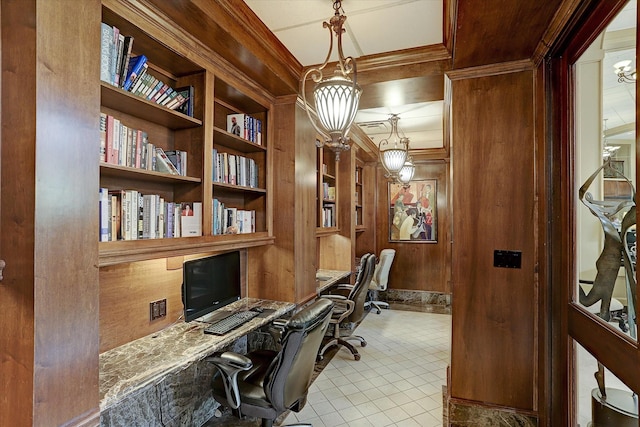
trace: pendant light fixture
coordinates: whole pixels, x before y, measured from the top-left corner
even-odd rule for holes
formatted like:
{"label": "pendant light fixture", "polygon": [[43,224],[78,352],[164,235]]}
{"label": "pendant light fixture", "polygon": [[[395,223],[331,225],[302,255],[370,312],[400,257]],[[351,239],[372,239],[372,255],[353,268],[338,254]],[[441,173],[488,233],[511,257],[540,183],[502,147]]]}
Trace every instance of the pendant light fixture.
{"label": "pendant light fixture", "polygon": [[[357,70],[355,61],[351,56],[344,58],[342,43],[342,35],[345,31],[343,26],[347,17],[340,13],[341,1],[335,0],[333,6],[335,13],[329,22],[323,22],[323,27],[329,29],[330,40],[329,51],[323,64],[316,68],[311,68],[306,71],[301,80],[301,92],[307,114],[313,126],[323,137],[324,141],[317,142],[318,146],[328,145],[335,153],[338,161],[340,152],[350,148],[350,140],[348,133],[357,113],[360,96],[362,91],[357,82]],[[334,34],[337,39],[337,46],[339,57],[333,75],[325,77],[323,71],[332,56]],[[316,83],[313,90],[316,121],[311,112],[306,97],[306,82],[310,78]]]}
{"label": "pendant light fixture", "polygon": [[408,185],[413,178],[415,171],[415,166],[411,157],[412,156],[408,156],[403,166],[398,173],[398,181],[403,184]]}
{"label": "pendant light fixture", "polygon": [[617,75],[619,83],[636,83],[636,69],[631,70],[631,60],[624,60],[618,62],[613,65],[615,74]]}
{"label": "pendant light fixture", "polygon": [[379,158],[386,172],[385,177],[396,180],[400,171],[404,166],[408,156],[408,151],[409,139],[398,134],[398,123],[399,117],[395,114],[391,114],[389,121],[391,125],[391,130],[388,137],[380,141],[379,146]]}

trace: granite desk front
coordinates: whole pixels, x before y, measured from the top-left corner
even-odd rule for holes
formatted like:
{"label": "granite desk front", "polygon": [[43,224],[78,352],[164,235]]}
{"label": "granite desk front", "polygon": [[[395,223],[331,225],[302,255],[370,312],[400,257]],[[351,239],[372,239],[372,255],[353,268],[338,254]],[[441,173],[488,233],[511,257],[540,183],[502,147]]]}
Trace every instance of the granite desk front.
{"label": "granite desk front", "polygon": [[214,352],[231,349],[242,353],[246,351],[246,340],[239,339],[255,330],[286,314],[296,307],[293,303],[246,298],[221,309],[228,311],[246,310],[260,305],[265,311],[245,324],[223,336],[203,334],[203,329],[208,325],[201,322],[179,323],[159,332],[139,339],[101,354],[99,360],[99,381],[101,426],[144,425],[200,425],[213,416],[219,404],[211,398],[210,381],[216,369],[203,360]]}
{"label": "granite desk front", "polygon": [[351,275],[351,271],[345,271],[322,269],[318,269],[316,275],[316,282],[317,294],[319,295],[326,290],[338,283],[347,278]]}

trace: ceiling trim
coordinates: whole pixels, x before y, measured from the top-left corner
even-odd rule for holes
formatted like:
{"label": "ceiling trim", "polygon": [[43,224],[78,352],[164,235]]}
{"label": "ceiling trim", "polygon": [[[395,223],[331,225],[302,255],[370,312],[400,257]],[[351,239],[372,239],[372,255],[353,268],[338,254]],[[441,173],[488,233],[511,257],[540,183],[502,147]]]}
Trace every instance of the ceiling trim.
{"label": "ceiling trim", "polygon": [[388,52],[360,57],[356,59],[358,64],[358,72],[364,72],[388,68],[391,67],[404,66],[412,64],[429,63],[438,61],[451,60],[451,55],[444,45],[440,44],[435,45],[431,45]]}
{"label": "ceiling trim", "polygon": [[463,79],[474,78],[489,76],[512,73],[521,71],[532,70],[534,69],[534,65],[532,61],[528,59],[514,61],[466,68],[448,71],[446,74],[451,81]]}
{"label": "ceiling trim", "polygon": [[535,66],[538,66],[549,52],[556,41],[560,36],[563,30],[579,8],[582,1],[580,0],[564,0],[556,12],[554,16],[533,53],[531,60]]}

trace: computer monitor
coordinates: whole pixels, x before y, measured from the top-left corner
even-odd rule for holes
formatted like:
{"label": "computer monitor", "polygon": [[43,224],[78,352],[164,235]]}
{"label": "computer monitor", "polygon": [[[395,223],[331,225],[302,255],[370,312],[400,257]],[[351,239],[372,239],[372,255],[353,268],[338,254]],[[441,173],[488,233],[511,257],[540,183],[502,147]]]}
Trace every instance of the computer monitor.
{"label": "computer monitor", "polygon": [[183,265],[183,283],[182,290],[185,322],[189,322],[204,316],[241,298],[241,288],[240,255],[239,250],[203,258],[185,261]]}

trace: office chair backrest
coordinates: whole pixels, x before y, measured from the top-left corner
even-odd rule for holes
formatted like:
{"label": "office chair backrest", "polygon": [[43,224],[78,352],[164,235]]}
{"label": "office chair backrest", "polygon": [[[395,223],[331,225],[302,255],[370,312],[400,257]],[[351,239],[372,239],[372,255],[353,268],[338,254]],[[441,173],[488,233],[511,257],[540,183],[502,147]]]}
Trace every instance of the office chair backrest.
{"label": "office chair backrest", "polygon": [[387,290],[388,284],[388,279],[390,271],[391,266],[395,256],[395,249],[383,249],[380,253],[379,261],[375,268],[374,274],[373,278],[371,282],[370,289],[375,289],[381,291]]}
{"label": "office chair backrest", "polygon": [[376,256],[372,254],[367,254],[365,264],[356,279],[354,286],[347,298],[355,302],[355,307],[349,318],[349,322],[357,322],[361,320],[364,314],[364,307],[366,298],[370,283],[372,279],[376,261]]}
{"label": "office chair backrest", "polygon": [[289,408],[297,402],[305,402],[319,348],[330,321],[334,302],[321,298],[316,301],[293,316],[286,324],[281,340],[282,347],[278,356],[274,360],[269,368],[270,372],[265,378],[264,390],[268,399],[276,410],[280,412]]}

